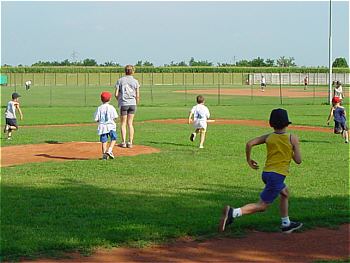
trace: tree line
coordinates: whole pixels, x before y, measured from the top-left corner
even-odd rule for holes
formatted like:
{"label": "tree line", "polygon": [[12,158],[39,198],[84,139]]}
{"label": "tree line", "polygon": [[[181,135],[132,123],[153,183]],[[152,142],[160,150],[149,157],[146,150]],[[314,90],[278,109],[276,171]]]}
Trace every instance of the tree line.
{"label": "tree line", "polygon": [[[230,67],[234,66],[241,67],[297,67],[294,57],[288,57],[282,56],[277,59],[266,59],[259,57],[255,58],[251,60],[243,59],[233,63],[215,63],[205,60],[196,60],[192,57],[188,62],[184,61],[176,62],[172,61],[168,64],[164,64],[164,67],[192,67],[205,66],[210,67],[214,66],[223,67]],[[31,66],[81,66],[85,67],[90,66],[112,67],[116,66],[117,67],[122,65],[116,62],[112,61],[108,61],[101,64],[98,64],[96,60],[91,58],[87,58],[80,61],[71,61],[67,59],[60,61],[39,61],[32,64]],[[333,67],[348,68],[348,64],[345,58],[341,57],[335,59],[333,63]],[[134,65],[140,67],[154,67],[154,64],[152,62],[140,60]],[[3,65],[6,66],[11,66],[9,65]]]}

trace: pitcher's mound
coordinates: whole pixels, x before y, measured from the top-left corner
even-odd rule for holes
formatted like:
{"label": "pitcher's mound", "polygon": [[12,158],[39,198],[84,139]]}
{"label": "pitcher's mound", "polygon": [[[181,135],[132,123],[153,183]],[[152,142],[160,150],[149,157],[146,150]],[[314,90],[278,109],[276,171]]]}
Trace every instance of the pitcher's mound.
{"label": "pitcher's mound", "polygon": [[[1,148],[1,167],[16,165],[27,163],[54,161],[85,160],[101,158],[101,143],[95,142],[68,142],[62,143],[54,141],[48,141],[47,144],[38,144],[20,145],[4,147]],[[141,154],[148,154],[160,152],[160,150],[152,147],[139,145],[134,145],[134,148],[125,148],[115,147],[113,152],[116,157],[123,156],[133,156]]]}

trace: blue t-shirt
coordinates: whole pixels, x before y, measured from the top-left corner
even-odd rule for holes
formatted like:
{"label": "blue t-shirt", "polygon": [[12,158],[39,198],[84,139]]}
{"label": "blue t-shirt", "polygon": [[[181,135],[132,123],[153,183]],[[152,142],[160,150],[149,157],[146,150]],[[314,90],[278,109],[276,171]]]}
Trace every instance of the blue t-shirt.
{"label": "blue t-shirt", "polygon": [[345,113],[345,111],[343,107],[335,107],[333,112],[334,118],[335,121],[343,123],[346,122]]}

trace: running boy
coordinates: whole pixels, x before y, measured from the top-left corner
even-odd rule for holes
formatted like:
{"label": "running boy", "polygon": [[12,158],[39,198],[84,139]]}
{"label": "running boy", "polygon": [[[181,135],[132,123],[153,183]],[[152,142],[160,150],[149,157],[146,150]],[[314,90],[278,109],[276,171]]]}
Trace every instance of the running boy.
{"label": "running boy", "polygon": [[20,108],[19,99],[21,96],[17,93],[13,93],[12,96],[12,100],[8,102],[7,107],[5,113],[6,124],[4,129],[4,133],[8,133],[8,135],[7,139],[11,141],[12,135],[12,131],[17,130],[18,130],[18,127],[16,115],[16,110],[19,112],[21,121],[23,119],[23,115],[21,110]]}
{"label": "running boy", "polygon": [[[117,137],[116,130],[116,126],[115,119],[118,118],[118,115],[115,108],[109,104],[110,99],[111,101],[112,94],[108,92],[101,92],[101,100],[103,104],[97,108],[96,113],[95,111],[94,117],[95,121],[99,123],[98,128],[98,135],[100,135],[100,141],[102,144],[102,159],[105,160],[109,158],[114,159],[113,148],[116,142]],[[108,137],[110,137],[110,144],[108,150],[107,145]]]}
{"label": "running boy", "polygon": [[197,134],[199,133],[200,135],[200,143],[199,148],[204,148],[204,144],[207,127],[207,122],[210,117],[210,113],[208,108],[204,105],[205,101],[204,97],[200,95],[196,97],[197,104],[191,110],[189,114],[188,121],[189,125],[192,121],[192,115],[194,119],[193,121],[193,125],[195,129],[195,131],[191,134],[190,139],[193,142],[195,139]]}
{"label": "running boy", "polygon": [[223,232],[227,226],[233,223],[234,219],[241,216],[265,211],[280,194],[280,212],[282,224],[281,228],[283,233],[290,233],[302,227],[302,223],[290,221],[288,213],[288,205],[289,191],[284,182],[285,178],[288,176],[291,159],[297,164],[301,164],[301,155],[299,147],[299,141],[297,136],[287,133],[286,129],[291,122],[289,121],[287,111],[283,109],[274,109],[271,113],[269,123],[275,132],[258,137],[247,142],[246,147],[246,159],[249,166],[253,169],[259,169],[257,162],[251,159],[251,151],[253,146],[262,144],[266,144],[267,148],[267,156],[262,175],[262,179],[265,184],[265,188],[260,195],[260,200],[256,203],[247,204],[239,208],[235,208],[228,206],[224,208],[222,217],[219,226],[219,231]]}
{"label": "running boy", "polygon": [[334,133],[337,134],[342,134],[342,136],[345,140],[345,144],[349,142],[348,128],[346,124],[346,112],[344,107],[340,105],[341,101],[342,100],[338,97],[333,97],[332,102],[333,106],[331,108],[330,113],[327,120],[327,125],[329,125],[330,120],[333,116],[335,125],[334,128]]}

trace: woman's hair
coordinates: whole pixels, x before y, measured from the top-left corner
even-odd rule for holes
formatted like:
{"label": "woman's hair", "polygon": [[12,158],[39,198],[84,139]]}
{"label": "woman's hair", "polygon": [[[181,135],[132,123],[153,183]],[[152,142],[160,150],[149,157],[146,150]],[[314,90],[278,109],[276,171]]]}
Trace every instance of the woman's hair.
{"label": "woman's hair", "polygon": [[135,70],[135,67],[131,65],[126,65],[125,68],[125,73],[126,75],[130,75],[134,74]]}

